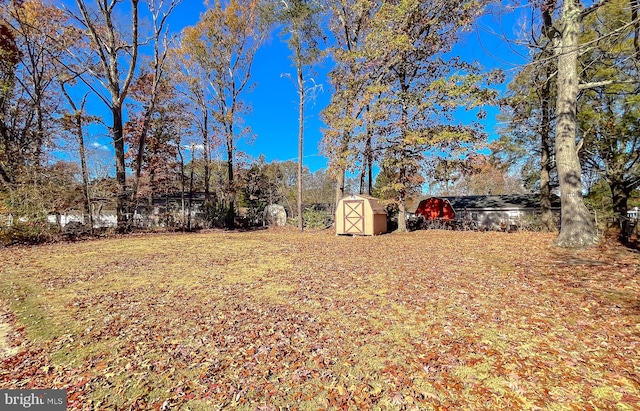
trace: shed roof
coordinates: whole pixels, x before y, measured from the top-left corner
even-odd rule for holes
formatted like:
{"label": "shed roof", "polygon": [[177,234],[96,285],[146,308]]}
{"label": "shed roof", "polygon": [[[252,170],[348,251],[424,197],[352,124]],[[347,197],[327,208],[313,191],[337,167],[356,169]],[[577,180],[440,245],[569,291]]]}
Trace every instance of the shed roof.
{"label": "shed roof", "polygon": [[[458,196],[442,197],[450,202],[454,210],[475,209],[488,210],[503,209],[536,209],[540,208],[540,196],[537,194],[510,194],[506,195],[490,195],[468,196]],[[552,194],[551,203],[552,209],[560,209],[560,198]]]}
{"label": "shed roof", "polygon": [[362,194],[351,194],[351,195],[344,196],[342,200],[348,200],[358,198],[366,200],[369,204],[372,209],[374,214],[386,214],[386,211],[384,207],[377,198],[368,195]]}

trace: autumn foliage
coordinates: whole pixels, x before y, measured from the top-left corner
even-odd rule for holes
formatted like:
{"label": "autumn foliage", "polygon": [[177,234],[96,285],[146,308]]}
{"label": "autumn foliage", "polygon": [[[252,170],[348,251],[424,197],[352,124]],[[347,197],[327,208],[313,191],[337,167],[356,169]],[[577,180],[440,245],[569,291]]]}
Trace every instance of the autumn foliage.
{"label": "autumn foliage", "polygon": [[0,250],[0,321],[10,324],[9,347],[4,347],[0,376],[0,388],[67,388],[69,409],[135,409],[348,410],[514,410],[523,409],[632,410],[640,407],[640,340],[638,336],[640,284],[638,255],[607,248],[573,252],[552,247],[553,235],[428,231],[372,237],[337,237],[328,232],[299,234],[289,230],[240,233],[167,234]]}

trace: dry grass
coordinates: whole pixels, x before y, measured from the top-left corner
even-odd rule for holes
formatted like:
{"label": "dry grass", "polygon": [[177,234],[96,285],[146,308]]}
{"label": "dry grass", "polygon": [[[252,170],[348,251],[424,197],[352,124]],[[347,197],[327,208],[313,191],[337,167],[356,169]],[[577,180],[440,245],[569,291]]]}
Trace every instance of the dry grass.
{"label": "dry grass", "polygon": [[640,407],[640,277],[638,256],[611,248],[577,252],[556,250],[549,235],[431,231],[358,238],[337,237],[327,232],[266,231],[245,233],[168,234],[0,250],[0,298],[16,316],[12,323],[18,352],[2,360],[1,388],[68,388],[70,409],[158,409],[163,405],[177,409],[458,409],[599,409],[632,410]]}

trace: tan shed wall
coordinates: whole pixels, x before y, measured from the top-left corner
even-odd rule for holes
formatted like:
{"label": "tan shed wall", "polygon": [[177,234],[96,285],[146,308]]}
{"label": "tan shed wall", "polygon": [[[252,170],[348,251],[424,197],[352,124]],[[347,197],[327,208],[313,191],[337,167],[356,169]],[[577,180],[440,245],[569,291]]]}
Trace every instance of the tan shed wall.
{"label": "tan shed wall", "polygon": [[373,218],[374,214],[373,213],[372,208],[369,202],[365,200],[365,212],[364,231],[364,235],[374,235]]}
{"label": "tan shed wall", "polygon": [[344,209],[343,200],[340,200],[336,208],[336,220],[335,218],[336,225],[336,234],[340,235],[341,234],[346,234],[345,232],[344,215]]}
{"label": "tan shed wall", "polygon": [[387,216],[382,214],[375,214],[373,220],[372,229],[373,227],[373,235],[377,235],[382,234],[387,232]]}
{"label": "tan shed wall", "polygon": [[336,235],[344,234],[344,217],[343,206],[342,201],[339,201],[336,207],[335,222],[336,231]]}

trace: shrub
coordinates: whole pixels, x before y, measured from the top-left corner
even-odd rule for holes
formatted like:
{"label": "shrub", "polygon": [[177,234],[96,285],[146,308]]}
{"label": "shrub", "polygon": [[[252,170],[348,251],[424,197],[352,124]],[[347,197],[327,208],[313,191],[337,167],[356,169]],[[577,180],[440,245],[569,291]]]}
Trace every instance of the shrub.
{"label": "shrub", "polygon": [[[319,229],[323,229],[331,227],[333,223],[334,216],[327,211],[314,209],[315,208],[311,208],[303,210],[304,224],[304,228]],[[297,226],[298,224],[298,217],[293,217],[289,219],[290,224]]]}
{"label": "shrub", "polygon": [[0,244],[4,246],[17,245],[30,245],[39,244],[52,241],[57,238],[58,232],[56,227],[45,222],[28,222],[16,222],[8,227],[0,227]]}

